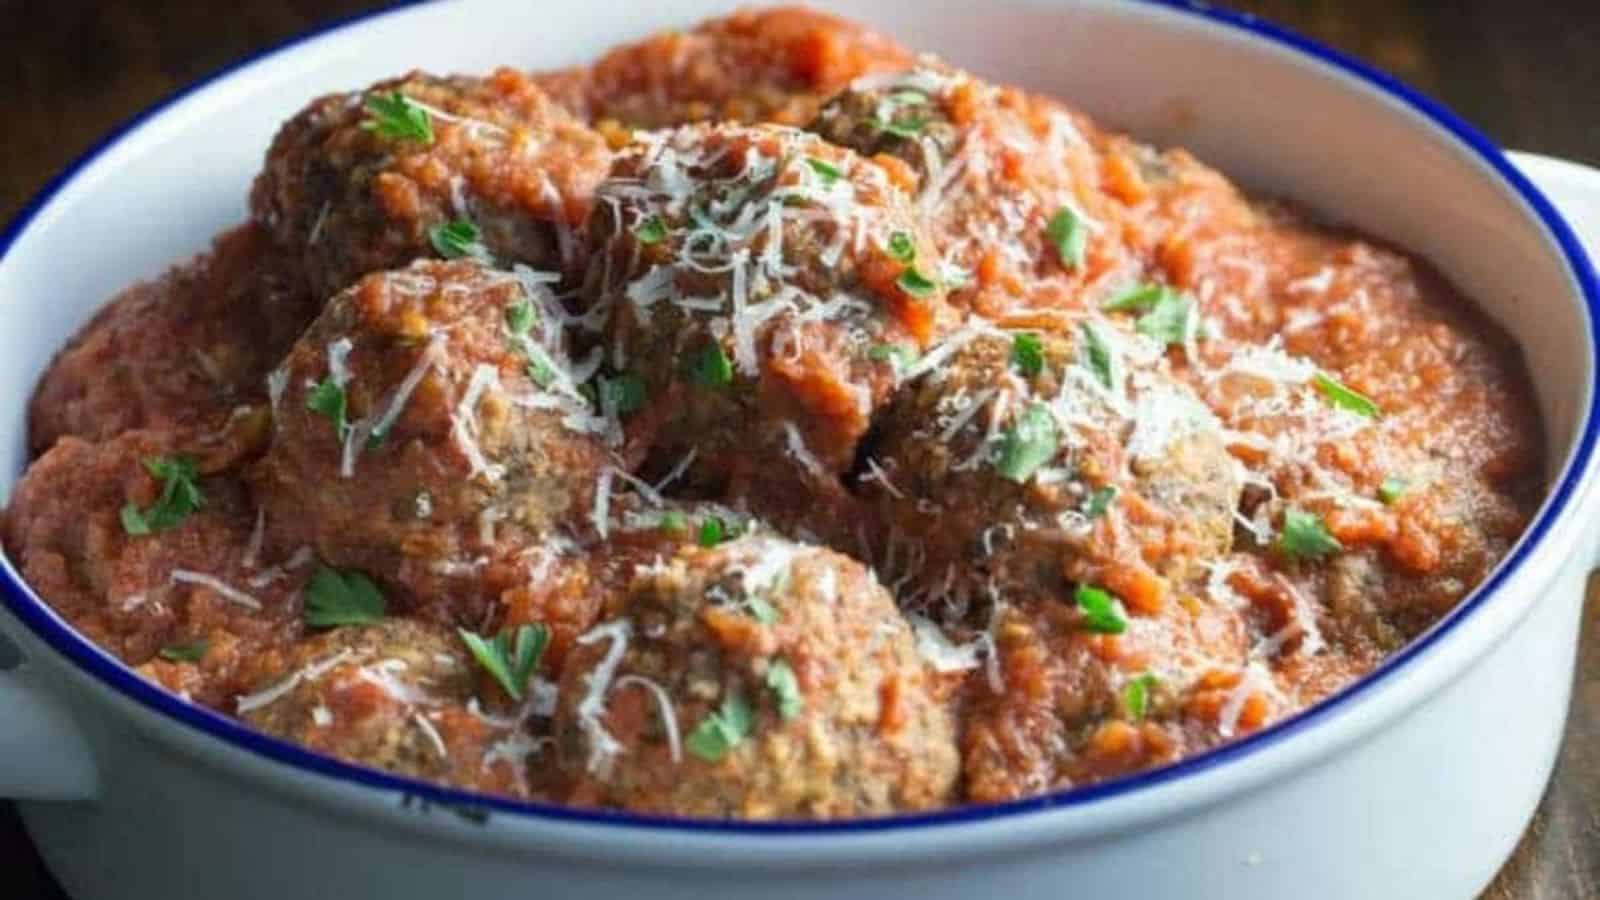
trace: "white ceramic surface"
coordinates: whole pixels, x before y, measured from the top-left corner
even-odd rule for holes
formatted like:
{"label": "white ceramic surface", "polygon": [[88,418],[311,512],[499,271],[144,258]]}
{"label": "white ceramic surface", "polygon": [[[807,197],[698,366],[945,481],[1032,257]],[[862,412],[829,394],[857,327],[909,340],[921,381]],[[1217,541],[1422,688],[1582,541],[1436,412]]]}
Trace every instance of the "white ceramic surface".
{"label": "white ceramic surface", "polygon": [[[1531,357],[1559,495],[1508,567],[1439,629],[1346,696],[1224,751],[1154,774],[1012,808],[828,828],[685,827],[568,813],[519,810],[312,759],[164,697],[62,632],[58,622],[10,584],[0,622],[29,662],[0,681],[0,793],[29,798],[22,813],[51,866],[78,898],[424,898],[534,894],[565,897],[1055,897],[1228,898],[1470,898],[1513,847],[1549,775],[1566,708],[1584,576],[1595,552],[1593,472],[1568,470],[1587,451],[1594,380],[1594,331],[1576,263],[1560,247],[1561,230],[1491,155],[1387,89],[1272,37],[1151,3],[1023,1],[890,5],[850,0],[826,3],[987,75],[1052,92],[1150,140],[1182,143],[1256,189],[1292,196],[1328,218],[1357,225],[1426,254],[1514,333]],[[201,248],[212,233],[243,217],[245,190],[275,126],[315,93],[353,87],[410,67],[479,72],[499,62],[538,68],[590,59],[603,47],[660,27],[683,25],[730,6],[720,0],[670,0],[648,4],[458,2],[408,9],[314,39],[249,65],[163,109],[78,169],[27,220],[0,261],[0,293],[10,313],[0,343],[0,486],[24,464],[22,421],[27,390],[56,347],[115,290]],[[1600,175],[1547,160],[1523,160],[1575,218],[1600,232]]]}

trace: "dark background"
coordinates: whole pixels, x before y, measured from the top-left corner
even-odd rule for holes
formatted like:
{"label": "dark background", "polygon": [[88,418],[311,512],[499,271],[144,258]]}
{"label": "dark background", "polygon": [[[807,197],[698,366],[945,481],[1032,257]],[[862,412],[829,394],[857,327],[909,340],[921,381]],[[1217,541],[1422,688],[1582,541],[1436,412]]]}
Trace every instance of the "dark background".
{"label": "dark background", "polygon": [[[98,3],[81,0],[0,0],[0,220],[8,220],[45,182],[110,129],[147,105],[226,65],[319,25],[382,6],[350,0],[275,0],[218,4],[155,0]],[[1216,3],[1278,21],[1375,64],[1446,103],[1506,146],[1600,164],[1600,0],[1557,2],[1489,0],[1238,0]],[[1567,741],[1552,787],[1529,834],[1485,897],[1489,900],[1600,900],[1600,639],[1591,628],[1585,642]],[[0,804],[0,898],[64,900],[45,873],[9,805]],[[1585,622],[1600,616],[1600,591],[1591,590]],[[1428,837],[1418,834],[1414,853],[1428,854]]]}

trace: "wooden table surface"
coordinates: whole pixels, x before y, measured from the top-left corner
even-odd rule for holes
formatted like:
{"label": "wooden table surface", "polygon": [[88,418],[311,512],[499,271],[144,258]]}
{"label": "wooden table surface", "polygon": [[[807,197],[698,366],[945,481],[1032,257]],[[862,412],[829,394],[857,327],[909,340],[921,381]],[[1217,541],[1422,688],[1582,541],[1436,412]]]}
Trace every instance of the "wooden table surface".
{"label": "wooden table surface", "polygon": [[[6,115],[5,137],[0,142],[0,220],[9,219],[44,182],[124,118],[204,75],[295,34],[378,5],[357,0],[236,0],[218,15],[211,4],[176,0],[100,4],[94,0],[0,1],[0,108]],[[1226,0],[1220,4],[1272,18],[1387,69],[1449,105],[1507,146],[1600,164],[1600,0],[1507,3],[1502,0],[1403,3],[1390,0]],[[1484,896],[1488,900],[1600,900],[1600,627],[1587,630],[1566,741],[1551,789],[1519,850]],[[43,869],[9,805],[0,804],[0,896],[20,900],[65,898]],[[1593,625],[1600,616],[1600,587],[1592,586],[1585,621]]]}

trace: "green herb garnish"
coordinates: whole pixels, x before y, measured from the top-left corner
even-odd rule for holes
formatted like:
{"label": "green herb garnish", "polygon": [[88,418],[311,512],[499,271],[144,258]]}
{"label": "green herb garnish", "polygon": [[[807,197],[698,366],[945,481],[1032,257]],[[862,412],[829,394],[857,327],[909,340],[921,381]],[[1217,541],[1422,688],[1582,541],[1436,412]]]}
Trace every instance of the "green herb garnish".
{"label": "green herb garnish", "polygon": [[1386,504],[1392,504],[1397,501],[1410,485],[1406,480],[1397,476],[1392,475],[1385,478],[1379,487],[1377,493],[1379,500]]}
{"label": "green herb garnish", "polygon": [[1125,289],[1102,305],[1101,309],[1105,311],[1146,311],[1153,307],[1162,295],[1171,290],[1161,285],[1155,284],[1140,284]]}
{"label": "green herb garnish", "polygon": [[397,91],[386,94],[376,94],[367,98],[365,105],[367,116],[361,127],[389,139],[400,140],[411,139],[427,144],[434,140],[430,115],[425,108]]}
{"label": "green herb garnish", "polygon": [[[548,363],[541,359],[534,359],[529,361],[525,369],[527,375],[540,389],[548,388],[555,380],[554,370]],[[593,400],[598,398],[590,398]]]}
{"label": "green herb garnish", "polygon": [[1100,588],[1089,585],[1081,585],[1075,591],[1074,598],[1076,605],[1084,617],[1086,627],[1091,631],[1102,634],[1121,634],[1126,630],[1127,622],[1125,614],[1119,601],[1108,592]]}
{"label": "green herb garnish", "polygon": [[1375,418],[1380,414],[1377,405],[1368,397],[1348,387],[1325,373],[1319,372],[1312,377],[1313,384],[1329,404],[1337,408],[1343,409],[1365,418]]}
{"label": "green herb garnish", "polygon": [[333,424],[337,435],[342,440],[349,427],[347,415],[347,399],[345,389],[330,375],[311,389],[307,396],[306,409],[328,418]]}
{"label": "green herb garnish", "polygon": [[538,317],[530,300],[520,299],[506,306],[505,315],[507,327],[512,334],[519,336],[529,334]]}
{"label": "green herb garnish", "polygon": [[1116,357],[1114,348],[1100,331],[1099,327],[1089,322],[1084,322],[1081,331],[1085,341],[1086,357],[1089,369],[1108,390],[1114,388],[1114,369]]}
{"label": "green herb garnish", "polygon": [[1146,672],[1127,682],[1122,691],[1121,697],[1127,717],[1134,722],[1142,722],[1145,718],[1148,710],[1150,694],[1158,683],[1158,678],[1152,673]]}
{"label": "green herb garnish", "polygon": [[720,388],[732,384],[733,372],[731,362],[719,344],[713,341],[690,358],[688,372],[691,381],[704,388]]}
{"label": "green herb garnish", "polygon": [[1085,501],[1082,507],[1083,514],[1091,519],[1099,518],[1106,513],[1117,495],[1117,488],[1113,485],[1106,485],[1092,491]]}
{"label": "green herb garnish", "polygon": [[602,409],[612,405],[620,415],[630,415],[643,407],[647,398],[645,385],[641,377],[632,373],[625,373],[609,379],[603,377],[599,379],[599,397]]}
{"label": "green herb garnish", "polygon": [[813,157],[807,157],[806,161],[808,165],[822,180],[826,186],[830,186],[844,176],[841,170],[835,166],[823,160]]}
{"label": "green herb garnish", "polygon": [[640,243],[648,245],[658,243],[667,237],[667,229],[665,224],[659,216],[652,215],[634,228],[634,236]]}
{"label": "green herb garnish", "polygon": [[1054,457],[1059,447],[1059,439],[1054,418],[1045,404],[1035,402],[1028,407],[1004,433],[999,456],[996,466],[1001,476],[1019,484],[1027,482],[1034,472]]}
{"label": "green herb garnish", "polygon": [[686,531],[688,527],[687,517],[682,512],[675,510],[670,510],[662,514],[658,527],[662,530],[673,533],[680,533]]}
{"label": "green herb garnish", "polygon": [[1010,362],[1024,375],[1030,377],[1037,376],[1043,371],[1044,357],[1042,340],[1037,334],[1027,333],[1018,333],[1013,338]]}
{"label": "green herb garnish", "polygon": [[1062,207],[1049,222],[1046,229],[1047,237],[1056,250],[1064,268],[1074,269],[1082,267],[1084,263],[1088,236],[1086,228],[1078,215],[1069,207]]}
{"label": "green herb garnish", "polygon": [[1344,546],[1331,534],[1321,517],[1292,507],[1285,510],[1282,531],[1274,546],[1288,558],[1298,560],[1317,560],[1342,550]]}
{"label": "green herb garnish", "polygon": [[892,258],[900,262],[909,264],[915,260],[916,254],[916,248],[909,234],[903,231],[895,231],[890,236],[887,246],[888,251]]}
{"label": "green herb garnish", "polygon": [[494,264],[493,256],[481,241],[481,231],[472,221],[456,220],[445,223],[429,226],[427,232],[430,242],[435,250],[445,259],[471,258],[487,264]]}
{"label": "green herb garnish", "polygon": [[869,359],[878,362],[889,362],[896,371],[903,371],[913,365],[919,356],[915,349],[902,345],[884,343],[873,345],[868,352]]}
{"label": "green herb garnish", "polygon": [[717,711],[709,715],[692,730],[685,741],[685,745],[690,752],[704,761],[713,763],[718,762],[746,738],[752,732],[754,721],[753,711],[743,697],[737,694],[731,694],[723,702]]}
{"label": "green herb garnish", "polygon": [[209,647],[209,641],[203,638],[188,643],[165,646],[158,651],[158,655],[161,659],[173,662],[197,663],[203,659]]}
{"label": "green herb garnish", "polygon": [[323,564],[313,575],[307,588],[304,615],[307,625],[317,628],[367,624],[381,620],[385,614],[385,600],[378,588],[365,574],[358,571],[341,572]]}
{"label": "green herb garnish", "polygon": [[549,642],[549,630],[541,624],[522,624],[513,632],[509,629],[502,630],[490,640],[465,629],[458,629],[459,634],[476,660],[505,690],[513,699],[522,700],[529,680]]}
{"label": "green herb garnish", "polygon": [[769,665],[765,678],[765,685],[772,693],[782,720],[790,720],[799,715],[803,708],[803,699],[796,676],[788,663],[781,659],[776,659]]}
{"label": "green herb garnish", "polygon": [[1162,285],[1146,284],[1133,287],[1122,292],[1101,307],[1107,311],[1134,311],[1143,313],[1134,327],[1140,334],[1166,345],[1186,343],[1199,332],[1199,319],[1194,302],[1184,294]]}
{"label": "green herb garnish", "polygon": [[198,472],[196,462],[190,457],[180,455],[145,457],[140,464],[152,476],[163,481],[162,491],[154,503],[147,509],[141,511],[136,505],[129,503],[123,506],[120,512],[121,524],[128,535],[141,536],[173,528],[204,505],[205,499],[198,486]]}
{"label": "green herb garnish", "polygon": [[928,122],[919,116],[902,120],[886,120],[875,118],[869,119],[869,125],[879,131],[903,139],[915,139],[921,134]]}
{"label": "green herb garnish", "polygon": [[915,267],[909,267],[902,272],[896,282],[897,286],[903,291],[913,297],[920,299],[926,298],[936,291],[938,286],[936,282],[925,276]]}
{"label": "green herb garnish", "polygon": [[709,548],[714,547],[729,539],[726,527],[719,517],[712,516],[707,518],[703,521],[698,534],[698,541],[701,546]]}

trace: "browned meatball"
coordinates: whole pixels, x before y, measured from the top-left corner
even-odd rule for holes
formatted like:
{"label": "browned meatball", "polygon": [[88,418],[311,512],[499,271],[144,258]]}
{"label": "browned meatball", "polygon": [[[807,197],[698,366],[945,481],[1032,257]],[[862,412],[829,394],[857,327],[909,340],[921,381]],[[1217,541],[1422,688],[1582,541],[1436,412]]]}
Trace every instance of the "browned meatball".
{"label": "browned meatball", "polygon": [[67,436],[33,464],[17,485],[5,514],[5,549],[33,588],[90,640],[170,688],[208,706],[221,704],[241,665],[262,648],[294,640],[300,632],[300,588],[309,572],[309,556],[289,560],[270,557],[254,533],[257,514],[239,480],[228,472],[240,450],[234,435],[196,437],[179,432],[133,431],[95,445]]}
{"label": "browned meatball", "polygon": [[408,607],[443,622],[480,623],[500,581],[515,581],[528,547],[587,521],[597,480],[608,462],[602,437],[606,426],[588,406],[563,348],[561,308],[543,285],[468,261],[421,261],[406,269],[369,276],[332,300],[273,377],[279,386],[271,447],[254,474],[275,544],[309,543],[333,565],[364,570],[402,592]]}
{"label": "browned meatball", "polygon": [[608,316],[607,347],[613,369],[625,369],[642,387],[638,410],[628,421],[629,441],[647,454],[646,472],[663,472],[693,454],[685,485],[722,497],[768,496],[755,511],[775,516],[804,505],[806,496],[838,496],[838,476],[852,464],[856,445],[894,386],[897,362],[952,324],[931,245],[901,193],[876,165],[803,133],[774,127],[692,127],[650,135],[624,154],[601,189],[591,232],[599,253],[584,295],[590,311]]}
{"label": "browned meatball", "polygon": [[[360,91],[320,98],[288,122],[276,137],[251,194],[252,215],[287,249],[302,255],[308,280],[323,297],[333,295],[364,274],[400,266],[420,257],[468,253],[559,272],[581,263],[571,230],[586,218],[593,188],[606,172],[610,155],[601,137],[575,121],[523,75],[503,68],[487,78],[440,77],[416,73]],[[472,225],[455,239],[435,230],[458,221]]]}
{"label": "browned meatball", "polygon": [[238,405],[260,402],[266,395],[265,376],[315,314],[315,307],[291,263],[274,249],[266,232],[247,224],[218,235],[209,252],[172,269],[157,280],[137,284],[115,297],[63,348],[39,382],[29,409],[29,449],[37,455],[68,434],[92,441],[107,440],[128,430],[220,425]]}
{"label": "browned meatball", "polygon": [[861,480],[887,532],[881,567],[888,582],[901,586],[901,600],[940,617],[964,615],[976,599],[985,607],[992,593],[1041,590],[1066,595],[1071,584],[1103,585],[1145,612],[1157,608],[1170,583],[1196,577],[1200,562],[1228,551],[1241,485],[1208,410],[1156,367],[1129,368],[1138,338],[1099,321],[1074,334],[1002,331],[973,325],[924,359],[917,379],[903,391],[883,419]]}
{"label": "browned meatball", "polygon": [[690,31],[667,31],[613,50],[587,69],[536,76],[536,80],[569,107],[597,122],[616,121],[625,127],[657,128],[703,120],[779,123],[798,126],[810,119],[823,99],[864,73],[900,68],[910,63],[910,53],[898,44],[861,26],[818,11],[794,6],[742,11],[703,23]]}
{"label": "browned meatball", "polygon": [[891,598],[861,566],[835,553],[770,537],[746,537],[711,548],[690,548],[637,569],[631,584],[598,626],[579,639],[563,671],[554,728],[561,765],[572,781],[568,802],[668,814],[744,818],[833,818],[925,809],[946,803],[954,789],[957,765],[951,720]]}
{"label": "browned meatball", "polygon": [[256,677],[249,690],[236,698],[234,712],[260,731],[351,762],[399,774],[489,793],[528,796],[527,758],[539,745],[515,720],[485,713],[473,702],[477,681],[476,666],[459,636],[444,628],[392,617],[373,624],[337,628],[255,661]]}

